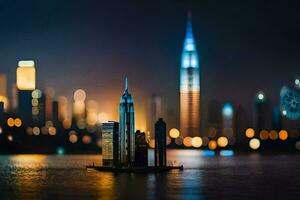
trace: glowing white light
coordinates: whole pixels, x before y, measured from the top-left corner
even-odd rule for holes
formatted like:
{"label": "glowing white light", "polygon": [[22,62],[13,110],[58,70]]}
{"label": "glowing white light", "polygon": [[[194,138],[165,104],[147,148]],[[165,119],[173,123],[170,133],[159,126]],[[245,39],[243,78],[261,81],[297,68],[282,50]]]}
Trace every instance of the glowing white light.
{"label": "glowing white light", "polygon": [[264,98],[264,96],[261,92],[259,95],[258,93],[258,98],[259,100],[263,100]]}
{"label": "glowing white light", "polygon": [[22,60],[18,62],[18,66],[21,67],[34,67],[35,65],[34,61],[32,60]]}
{"label": "glowing white light", "polygon": [[285,110],[283,110],[282,113],[285,117],[287,115],[287,111]]}
{"label": "glowing white light", "polygon": [[260,147],[260,141],[256,138],[254,138],[249,141],[249,145],[251,149],[256,150]]}
{"label": "glowing white light", "polygon": [[191,60],[191,65],[192,67],[196,67],[197,65],[197,60],[194,55]]}
{"label": "glowing white light", "polygon": [[188,43],[186,46],[187,51],[193,51],[195,49],[193,44],[192,43]]}
{"label": "glowing white light", "polygon": [[231,104],[227,103],[225,104],[224,105],[222,111],[223,116],[228,117],[232,117],[233,115],[233,108]]}
{"label": "glowing white light", "polygon": [[189,57],[187,55],[184,59],[184,61],[183,65],[185,68],[189,67],[190,63]]}

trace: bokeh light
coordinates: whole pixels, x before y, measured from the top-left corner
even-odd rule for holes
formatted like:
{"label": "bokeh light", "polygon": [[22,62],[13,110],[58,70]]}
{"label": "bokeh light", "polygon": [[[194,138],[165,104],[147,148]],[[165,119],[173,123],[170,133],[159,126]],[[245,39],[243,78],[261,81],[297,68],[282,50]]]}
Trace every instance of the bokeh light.
{"label": "bokeh light", "polygon": [[101,124],[108,121],[108,117],[107,113],[103,112],[102,112],[98,114],[98,122]]}
{"label": "bokeh light", "polygon": [[178,138],[180,135],[180,133],[178,129],[174,128],[172,128],[171,130],[170,128],[169,134],[171,138]]}
{"label": "bokeh light", "polygon": [[22,120],[20,118],[16,118],[14,121],[14,125],[17,127],[21,127],[22,123]]}
{"label": "bokeh light", "polygon": [[255,135],[255,130],[252,128],[248,128],[247,130],[246,128],[245,134],[247,138],[253,138]]}
{"label": "bokeh light", "polygon": [[261,140],[267,140],[269,137],[269,132],[266,130],[261,130],[260,132],[260,136]]}
{"label": "bokeh light", "polygon": [[194,148],[198,148],[202,146],[202,139],[199,137],[193,137],[192,140],[192,145]]}
{"label": "bokeh light", "polygon": [[56,135],[56,128],[54,127],[49,127],[49,135],[53,135],[52,136]]}
{"label": "bokeh light", "polygon": [[260,147],[260,143],[259,139],[255,138],[253,138],[249,141],[249,145],[251,149],[256,150]]}
{"label": "bokeh light", "polygon": [[282,140],[287,140],[288,136],[288,132],[285,130],[281,130],[279,133],[279,138]]}
{"label": "bokeh light", "polygon": [[221,147],[226,147],[228,144],[228,139],[227,138],[222,136],[223,137],[219,137],[217,141],[218,146]]}
{"label": "bokeh light", "polygon": [[33,127],[32,132],[33,130],[33,134],[37,136],[38,135],[40,134],[40,128],[38,127]]}
{"label": "bokeh light", "polygon": [[75,91],[74,94],[74,101],[85,101],[86,97],[86,94],[84,90],[83,89],[79,89]]}
{"label": "bokeh light", "polygon": [[217,147],[217,142],[214,140],[210,140],[208,144],[208,148],[211,150],[215,150]]}
{"label": "bokeh light", "polygon": [[190,137],[185,137],[183,141],[184,146],[188,147],[192,147],[192,138]]}
{"label": "bokeh light", "polygon": [[78,141],[78,136],[75,134],[71,134],[69,137],[69,141],[74,144],[75,143]]}
{"label": "bokeh light", "polygon": [[7,120],[7,124],[9,127],[13,127],[15,124],[14,123],[14,119],[12,118],[8,118]]}
{"label": "bokeh light", "polygon": [[82,142],[85,144],[89,144],[93,141],[92,140],[91,136],[87,135],[84,135],[82,138]]}
{"label": "bokeh light", "polygon": [[277,131],[273,130],[271,130],[269,134],[270,139],[272,140],[276,140],[278,138],[278,134]]}

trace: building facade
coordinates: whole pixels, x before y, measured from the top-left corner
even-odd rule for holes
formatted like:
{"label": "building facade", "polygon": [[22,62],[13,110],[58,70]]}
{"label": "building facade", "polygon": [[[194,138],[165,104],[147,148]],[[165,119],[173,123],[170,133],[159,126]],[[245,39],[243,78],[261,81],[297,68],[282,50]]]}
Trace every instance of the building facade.
{"label": "building facade", "polygon": [[135,134],[135,166],[143,167],[147,167],[148,165],[148,145],[146,141],[146,135],[145,133],[138,130],[137,130]]}
{"label": "building facade", "polygon": [[166,136],[166,124],[161,117],[155,124],[155,166],[157,166],[161,167],[166,166]]}
{"label": "building facade", "polygon": [[128,91],[128,87],[127,78],[125,80],[125,90],[122,96],[120,101],[119,114],[119,138],[120,164],[123,166],[133,166],[135,161],[135,131],[134,112],[134,108],[133,99],[131,95]]}
{"label": "building facade", "polygon": [[180,129],[182,136],[196,136],[200,134],[200,76],[199,61],[195,43],[192,30],[192,25],[191,14],[189,14],[188,17],[186,34],[182,53],[180,73]]}
{"label": "building facade", "polygon": [[102,124],[102,162],[103,166],[118,166],[119,162],[118,139],[119,123],[117,122],[108,122]]}

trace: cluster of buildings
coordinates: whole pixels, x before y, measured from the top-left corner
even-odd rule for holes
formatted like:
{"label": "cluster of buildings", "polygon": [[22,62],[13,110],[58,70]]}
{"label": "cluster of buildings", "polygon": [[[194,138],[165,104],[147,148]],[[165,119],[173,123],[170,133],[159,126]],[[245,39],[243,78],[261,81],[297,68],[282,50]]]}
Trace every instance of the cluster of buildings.
{"label": "cluster of buildings", "polygon": [[[126,78],[125,85],[125,89],[120,101],[119,112],[119,122],[110,121],[102,124],[102,162],[103,166],[118,167],[134,167],[132,166],[147,167],[148,165],[148,146],[146,142],[146,134],[138,130],[135,132],[134,112],[134,108],[133,99],[131,95],[128,90],[128,84]],[[161,117],[155,124],[155,166],[166,166],[166,124]]]}
{"label": "cluster of buildings", "polygon": [[[109,122],[107,114],[99,111],[97,101],[87,100],[87,96],[84,90],[79,89],[74,92],[73,101],[69,101],[67,97],[63,96],[56,97],[53,89],[48,88],[43,91],[36,86],[36,70],[35,62],[31,60],[19,60],[16,72],[16,83],[13,85],[10,100],[7,93],[7,82],[5,74],[0,74],[0,151],[9,152],[13,150],[24,152],[37,152],[52,153],[56,151],[60,153],[66,152],[95,152],[102,148],[103,152],[103,164],[108,165],[146,165],[147,156],[146,152],[148,147],[162,149],[162,152],[154,153],[160,158],[165,158],[165,144],[173,148],[203,148],[213,150],[227,149],[246,150],[300,150],[300,96],[299,92],[300,86],[300,76],[295,77],[294,87],[283,87],[280,93],[280,99],[277,106],[271,107],[267,94],[263,91],[258,91],[253,100],[252,117],[252,122],[246,121],[247,112],[240,106],[235,105],[231,102],[221,102],[214,99],[204,103],[201,99],[201,73],[196,44],[192,29],[192,19],[189,13],[187,23],[186,34],[183,45],[180,70],[180,87],[179,123],[170,123],[168,117],[163,116],[173,127],[169,129],[167,134],[156,126],[156,121],[164,115],[162,101],[159,95],[152,95],[148,104],[147,119],[147,130],[137,131],[134,125],[134,109],[132,97],[128,91],[127,80],[125,84],[125,90],[120,102],[119,117],[119,122]],[[167,135],[162,138],[157,138],[157,130],[160,135]]]}

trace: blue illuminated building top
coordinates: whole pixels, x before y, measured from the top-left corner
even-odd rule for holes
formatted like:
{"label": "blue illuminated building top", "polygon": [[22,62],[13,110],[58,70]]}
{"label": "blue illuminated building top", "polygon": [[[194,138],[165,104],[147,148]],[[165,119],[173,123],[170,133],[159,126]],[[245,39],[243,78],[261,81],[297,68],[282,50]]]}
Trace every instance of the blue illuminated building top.
{"label": "blue illuminated building top", "polygon": [[182,55],[182,60],[181,67],[184,68],[188,68],[190,67],[195,68],[199,68],[198,57],[197,51],[196,50],[196,46],[193,34],[192,27],[192,23],[191,14],[189,13],[188,17],[186,33]]}

